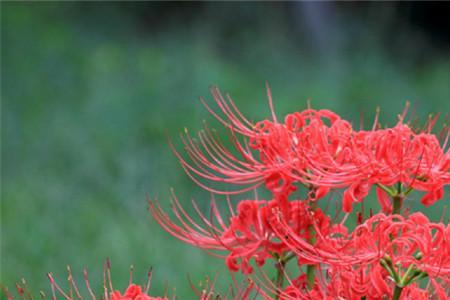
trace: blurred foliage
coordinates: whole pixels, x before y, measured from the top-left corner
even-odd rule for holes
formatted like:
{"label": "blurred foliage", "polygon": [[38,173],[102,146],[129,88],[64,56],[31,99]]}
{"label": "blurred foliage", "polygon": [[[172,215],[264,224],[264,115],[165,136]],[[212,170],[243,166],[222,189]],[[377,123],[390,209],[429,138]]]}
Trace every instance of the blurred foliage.
{"label": "blurred foliage", "polygon": [[[186,278],[188,273],[195,283],[219,272],[219,278],[227,278],[223,262],[172,238],[154,223],[146,210],[146,196],[165,202],[172,186],[182,201],[198,200],[207,209],[206,199],[210,197],[187,178],[167,145],[167,137],[174,138],[186,127],[194,131],[200,128],[204,119],[213,127],[220,127],[195,98],[202,96],[212,102],[207,87],[213,83],[231,94],[240,109],[254,121],[269,116],[264,84],[270,82],[278,116],[305,108],[308,98],[315,108],[330,108],[359,125],[361,115],[369,125],[377,106],[381,106],[381,119],[384,124],[393,124],[407,100],[411,101],[420,120],[425,121],[429,112],[448,113],[450,106],[450,64],[447,35],[414,19],[416,8],[406,5],[383,3],[350,4],[314,3],[68,3],[2,2],[1,40],[2,44],[2,139],[1,282],[10,287],[22,277],[27,279],[32,289],[49,291],[45,273],[51,271],[64,282],[66,265],[71,265],[79,280],[84,266],[88,268],[94,286],[100,287],[102,264],[107,256],[111,259],[115,286],[122,289],[128,281],[128,265],[135,265],[135,279],[145,281],[147,268],[154,266],[153,291],[161,294],[166,287],[181,297],[192,294]],[[445,200],[427,210],[437,220],[441,215]],[[409,203],[414,209],[421,209],[415,197]],[[218,287],[225,287],[227,280],[218,280]]]}

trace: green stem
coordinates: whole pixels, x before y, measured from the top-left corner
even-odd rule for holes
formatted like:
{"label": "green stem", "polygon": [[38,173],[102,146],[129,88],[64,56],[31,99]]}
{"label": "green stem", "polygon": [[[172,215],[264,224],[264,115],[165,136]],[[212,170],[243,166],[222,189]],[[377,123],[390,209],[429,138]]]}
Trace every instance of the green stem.
{"label": "green stem", "polygon": [[394,294],[393,295],[392,300],[399,300],[400,298],[401,292],[402,294],[403,287],[400,287],[396,285],[394,290]]}
{"label": "green stem", "polygon": [[277,273],[276,282],[277,292],[276,299],[278,299],[280,298],[284,282],[284,271],[286,263],[286,261],[282,258],[281,257],[277,263]]}
{"label": "green stem", "polygon": [[[314,286],[315,282],[315,266],[313,265],[307,265],[306,270],[307,285],[308,289],[312,290]],[[316,241],[316,234],[315,229],[313,225],[309,225],[308,229],[310,237],[309,236],[308,242],[312,245],[314,245]],[[315,211],[317,207],[317,203],[314,201],[310,201],[310,209],[313,213]]]}
{"label": "green stem", "polygon": [[314,288],[315,278],[315,266],[313,265],[307,265],[306,275],[307,279],[307,285],[308,289],[312,290]]}
{"label": "green stem", "polygon": [[403,204],[403,200],[404,198],[402,194],[398,194],[393,197],[393,214],[400,214],[402,205]]}
{"label": "green stem", "polygon": [[393,198],[393,214],[399,214],[401,213],[401,209],[405,195],[403,192],[402,184],[399,181],[397,184],[397,189],[396,193],[392,196]]}

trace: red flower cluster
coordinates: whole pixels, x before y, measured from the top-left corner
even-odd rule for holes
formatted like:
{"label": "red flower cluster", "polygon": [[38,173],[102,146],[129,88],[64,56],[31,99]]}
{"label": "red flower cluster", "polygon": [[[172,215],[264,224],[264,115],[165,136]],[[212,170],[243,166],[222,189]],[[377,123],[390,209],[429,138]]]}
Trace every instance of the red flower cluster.
{"label": "red flower cluster", "polygon": [[[241,269],[244,274],[253,273],[253,268],[250,264],[250,259],[254,259],[258,266],[262,266],[266,260],[276,257],[281,257],[291,251],[286,243],[281,242],[275,226],[280,226],[280,211],[279,200],[275,199],[270,201],[256,200],[242,200],[237,207],[237,212],[231,209],[229,223],[227,224],[217,208],[216,203],[212,202],[213,221],[205,216],[196,208],[204,226],[196,223],[181,206],[175,196],[173,210],[179,224],[172,222],[169,216],[163,212],[160,206],[150,201],[150,210],[155,220],[167,231],[182,241],[206,250],[217,250],[229,252],[224,256],[226,263],[230,270],[235,271]],[[287,201],[283,215],[283,219],[293,231],[299,234],[302,238],[309,239],[310,235],[309,228],[315,224],[320,227],[322,232],[328,232],[329,218],[319,209],[315,210],[314,220],[310,214],[306,202],[298,201]]]}
{"label": "red flower cluster", "polygon": [[[269,88],[268,93],[272,119],[253,123],[243,116],[229,96],[224,97],[213,87],[212,93],[222,114],[218,113],[203,101],[206,107],[217,120],[229,130],[232,149],[212,130],[205,128],[194,138],[186,132],[182,139],[187,157],[174,150],[187,174],[202,187],[211,192],[228,195],[237,194],[264,185],[272,194],[272,200],[240,200],[235,211],[228,197],[229,213],[221,213],[215,201],[211,202],[211,217],[205,216],[194,202],[194,206],[199,218],[195,218],[186,212],[174,195],[173,200],[173,212],[176,222],[155,202],[149,201],[150,213],[164,229],[179,239],[223,258],[230,270],[250,274],[270,260],[275,262],[277,276],[272,280],[261,280],[260,295],[267,299],[448,299],[450,287],[450,227],[441,223],[434,223],[421,213],[409,214],[402,210],[403,202],[412,191],[424,192],[420,202],[428,206],[443,198],[445,186],[450,183],[450,152],[446,147],[448,131],[442,144],[431,131],[437,118],[431,119],[425,130],[415,131],[405,119],[406,108],[393,128],[382,128],[376,118],[372,130],[355,130],[350,123],[331,111],[308,109],[288,115],[282,123],[276,119]],[[354,205],[366,199],[374,186],[381,212],[364,219],[364,212],[358,213],[358,226],[352,230],[345,222]],[[317,200],[330,193],[339,195],[343,191],[340,203],[345,218],[340,221],[327,215],[318,205]],[[286,266],[295,257],[298,275],[288,274]],[[300,185],[308,191],[302,196],[294,195]],[[223,183],[231,184],[231,189],[223,190]]]}
{"label": "red flower cluster", "polygon": [[[321,189],[320,197],[325,195],[329,188],[346,188],[342,202],[344,211],[351,212],[353,202],[360,202],[368,193],[372,185],[382,186],[386,190],[390,190],[397,184],[401,184],[404,192],[414,189],[427,193],[422,198],[422,204],[430,205],[443,197],[443,186],[450,184],[450,151],[445,149],[449,134],[442,145],[431,131],[435,120],[431,120],[425,131],[415,132],[409,125],[404,123],[406,111],[399,117],[400,121],[392,128],[380,129],[376,118],[372,130],[355,130],[350,123],[329,110],[319,110],[309,109],[286,116],[284,123],[277,122],[276,117],[253,124],[244,117],[229,97],[227,102],[216,88],[212,92],[226,119],[220,116],[207,106],[208,110],[224,125],[231,131],[231,141],[236,151],[232,152],[226,148],[217,135],[207,128],[198,133],[198,141],[187,134],[182,138],[190,161],[175,151],[182,165],[194,180],[209,191],[223,193],[233,193],[215,189],[201,181],[201,179],[247,186],[234,192],[250,190],[265,182],[267,187],[273,191],[286,187],[288,183],[297,182]],[[240,141],[238,135],[242,136],[246,141]]]}
{"label": "red flower cluster", "polygon": [[[110,264],[108,260],[104,269],[103,276],[103,293],[99,295],[95,294],[91,287],[88,276],[87,271],[84,271],[84,277],[86,292],[80,290],[73,277],[70,267],[67,268],[68,272],[68,291],[65,291],[55,280],[51,273],[47,273],[50,283],[52,292],[51,299],[78,300],[90,299],[94,300],[98,299],[107,300],[169,300],[168,296],[160,297],[155,297],[148,294],[150,287],[152,275],[152,270],[149,271],[146,285],[142,286],[132,283],[132,272],[130,269],[130,280],[128,286],[123,294],[113,287],[111,280]],[[255,295],[259,290],[251,280],[247,280],[240,284],[233,278],[233,283],[226,294],[217,294],[214,290],[216,279],[211,281],[207,277],[201,291],[191,283],[191,286],[196,295],[198,300],[232,300],[253,299]],[[16,288],[21,300],[29,299],[33,300],[34,298],[32,294],[29,290],[26,282],[23,279],[21,284],[16,284]],[[6,287],[3,287],[3,293],[8,300],[14,300],[14,296],[9,291]],[[43,300],[47,299],[45,293],[41,292],[39,297]],[[174,295],[171,299],[177,299]],[[83,296],[88,293],[88,297]]]}
{"label": "red flower cluster", "polygon": [[[344,299],[382,299],[387,296],[392,297],[396,284],[401,284],[405,290],[405,295],[409,293],[423,293],[432,295],[425,289],[421,289],[411,282],[425,277],[429,278],[432,290],[441,299],[445,299],[445,288],[449,288],[450,280],[450,225],[445,226],[441,223],[431,223],[422,213],[415,213],[406,218],[397,215],[389,216],[382,214],[373,216],[360,225],[350,234],[339,229],[327,236],[319,237],[328,240],[322,243],[332,247],[323,250],[328,251],[328,267],[324,271],[326,276],[317,279],[313,290],[315,297],[324,298],[331,295],[335,299],[340,297]],[[303,255],[302,245],[303,239],[294,232],[290,230],[282,236],[285,243],[299,256]],[[284,292],[286,299],[299,299],[291,295],[306,294],[305,278],[301,276],[298,280],[294,281]]]}
{"label": "red flower cluster", "polygon": [[[214,281],[205,285],[201,290],[194,289],[199,300],[252,299],[258,295],[264,299],[324,299],[375,300],[450,299],[450,226],[440,222],[433,222],[420,212],[411,213],[402,209],[405,200],[414,190],[422,193],[421,202],[428,207],[444,197],[444,187],[450,183],[450,151],[447,147],[449,130],[445,127],[442,144],[431,131],[438,118],[430,119],[424,130],[414,130],[406,120],[407,108],[399,117],[398,123],[393,128],[381,128],[376,117],[371,130],[355,130],[350,123],[332,111],[308,109],[287,115],[282,123],[275,116],[270,90],[267,88],[272,115],[271,119],[253,123],[243,116],[229,96],[224,97],[213,87],[212,92],[221,113],[218,113],[202,100],[208,110],[231,134],[228,143],[222,141],[216,132],[206,127],[194,139],[186,130],[182,138],[187,157],[181,154],[172,146],[183,167],[191,178],[207,191],[227,196],[228,209],[224,212],[212,197],[209,217],[193,201],[194,216],[186,211],[173,193],[171,217],[159,203],[149,200],[150,213],[159,225],[173,236],[223,259],[229,271],[245,273],[248,281],[239,286],[234,278],[229,293],[220,295],[214,292]],[[166,298],[148,296],[151,274],[146,288],[133,284],[132,280],[123,294],[111,285],[109,261],[105,270],[102,300],[168,300]],[[357,224],[352,226],[347,221],[356,204],[368,199],[373,188],[381,212],[368,214],[363,210],[356,213]],[[53,299],[59,296],[66,300],[83,299],[69,269],[70,292],[66,294],[49,273]],[[268,200],[246,198],[233,205],[230,196],[251,190],[263,185],[271,194]],[[319,199],[326,197],[331,201],[337,198],[335,217],[328,214],[330,210],[319,208]],[[85,271],[86,288],[92,299],[97,299],[91,288]],[[273,276],[269,275],[267,265],[270,261],[274,263]],[[24,300],[26,295],[22,286],[17,285],[19,293]],[[6,291],[9,300],[13,297]]]}
{"label": "red flower cluster", "polygon": [[[109,260],[108,260],[105,267],[103,275],[103,293],[100,298],[107,300],[168,300],[168,297],[153,297],[147,294],[150,288],[152,274],[152,270],[149,271],[147,285],[143,288],[139,285],[132,283],[132,273],[130,270],[130,282],[124,294],[119,291],[114,289],[111,279],[110,264]],[[52,274],[50,272],[48,275],[52,289],[53,299],[57,299],[57,295],[66,300],[79,300],[84,299],[76,283],[73,278],[70,268],[68,268],[69,293],[65,292],[55,281]],[[85,285],[91,299],[98,299],[91,288],[86,269],[84,272]]]}

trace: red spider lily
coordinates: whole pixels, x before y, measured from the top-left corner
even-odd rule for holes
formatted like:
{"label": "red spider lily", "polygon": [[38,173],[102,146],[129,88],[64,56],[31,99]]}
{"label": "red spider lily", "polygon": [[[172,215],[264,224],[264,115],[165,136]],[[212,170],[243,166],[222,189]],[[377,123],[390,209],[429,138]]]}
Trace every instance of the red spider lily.
{"label": "red spider lily", "polygon": [[[307,166],[316,162],[307,161],[322,156],[322,162],[326,164],[324,156],[334,157],[338,153],[338,160],[345,155],[345,150],[340,154],[345,140],[342,135],[351,129],[351,125],[329,110],[317,111],[310,109],[303,112],[287,116],[285,123],[278,123],[274,114],[269,88],[268,91],[273,121],[265,120],[255,123],[248,121],[238,110],[229,96],[226,101],[216,87],[211,91],[219,108],[225,116],[225,120],[202,100],[205,106],[212,115],[230,131],[230,142],[235,149],[234,153],[227,149],[217,134],[206,127],[197,134],[197,139],[193,138],[186,130],[181,139],[189,159],[185,158],[172,146],[173,150],[187,173],[195,182],[208,191],[223,194],[238,193],[251,190],[265,182],[269,190],[286,188],[294,179],[309,184]],[[232,191],[224,191],[213,188],[202,182],[199,178],[236,185],[243,185],[247,187]],[[314,157],[307,156],[298,149],[300,144],[307,150],[311,144],[320,149],[313,150]],[[334,123],[330,130],[321,130],[326,127],[325,122],[322,118]],[[330,150],[323,144],[328,142],[329,138],[334,148]],[[322,196],[327,189],[325,185],[321,190]],[[331,136],[323,136],[323,132],[329,132]]]}
{"label": "red spider lily", "polygon": [[368,183],[389,186],[401,183],[404,190],[413,189],[428,192],[422,200],[425,205],[430,205],[443,196],[442,187],[450,183],[450,151],[444,151],[446,143],[441,147],[436,136],[425,132],[417,134],[407,125],[400,122],[393,128],[364,132],[358,132],[355,138],[355,147],[353,151],[355,168],[359,169],[362,178],[366,178]]}
{"label": "red spider lily", "polygon": [[[416,134],[407,125],[400,122],[393,128],[364,131],[354,131],[348,122],[344,121],[330,112],[323,116],[323,111],[307,111],[294,114],[298,124],[303,124],[303,127],[296,126],[297,133],[291,142],[296,151],[297,156],[295,160],[301,163],[293,169],[292,178],[301,182],[305,182],[318,187],[349,187],[344,194],[343,203],[344,211],[351,212],[352,202],[358,202],[367,195],[371,185],[376,184],[384,186],[391,186],[395,184],[403,184],[403,189],[400,193],[413,189],[428,192],[421,200],[426,206],[431,204],[443,197],[443,186],[450,183],[450,150],[445,151],[446,143],[441,147],[436,136],[426,132]],[[305,123],[303,116],[309,114],[311,119],[309,124]],[[331,126],[325,125],[322,119],[328,118]]]}
{"label": "red spider lily", "polygon": [[[331,187],[341,187],[345,185],[339,177],[348,162],[351,157],[349,152],[350,138],[353,130],[349,122],[343,120],[336,114],[328,110],[318,110],[309,109],[286,116],[284,124],[279,124],[268,121],[261,122],[265,134],[251,139],[252,148],[260,151],[263,163],[268,161],[271,166],[275,162],[284,168],[272,169],[271,177],[279,177],[288,182],[299,182],[316,191],[312,199],[317,199],[324,196]],[[266,176],[266,183],[272,178]],[[274,187],[282,187],[275,184]]]}
{"label": "red spider lily", "polygon": [[[148,280],[146,285],[142,286],[132,283],[132,271],[130,271],[130,279],[129,284],[124,293],[114,289],[111,282],[109,262],[107,262],[107,266],[104,272],[103,279],[103,293],[97,296],[91,289],[86,269],[84,272],[85,284],[90,299],[94,300],[98,299],[107,300],[168,300],[168,297],[156,297],[148,295],[152,276],[151,269],[148,274]],[[259,292],[259,289],[252,280],[248,279],[239,284],[232,275],[233,283],[226,293],[217,293],[214,291],[216,280],[211,281],[207,278],[203,288],[199,290],[191,283],[192,288],[197,297],[194,299],[203,300],[247,300],[254,299]],[[67,300],[80,300],[87,299],[82,294],[72,275],[71,269],[68,266],[68,278],[69,288],[67,292],[57,283],[51,273],[48,274],[51,286],[53,300],[60,298]],[[21,284],[16,284],[17,291],[21,299],[33,300],[34,298],[32,294],[29,290],[26,282],[23,279]],[[7,300],[14,300],[14,296],[9,292],[7,288],[3,287],[3,293]],[[45,293],[41,292],[39,297],[44,300],[46,299]],[[176,299],[175,296],[171,299]]]}
{"label": "red spider lily", "polygon": [[[406,269],[411,266],[426,273],[431,278],[446,278],[450,281],[450,226],[439,223],[430,222],[427,217],[420,213],[415,213],[407,217],[395,216],[376,215],[369,219],[363,224],[357,227],[353,233],[350,240],[353,248],[360,252],[364,252],[370,255],[367,258],[371,260],[370,256],[374,257],[378,261],[387,257],[391,260],[393,265]],[[349,249],[349,245],[345,245],[345,248]],[[356,250],[351,250],[354,254]]]}
{"label": "red spider lily", "polygon": [[[212,93],[225,119],[204,103],[207,108],[231,133],[231,142],[236,151],[229,150],[209,128],[199,133],[197,142],[187,134],[182,139],[189,157],[189,161],[174,151],[191,178],[208,191],[229,194],[247,191],[264,183],[273,196],[272,201],[243,200],[237,206],[237,213],[230,209],[229,222],[225,222],[214,202],[211,209],[212,219],[206,218],[194,204],[204,226],[197,224],[184,210],[176,199],[172,210],[179,222],[174,223],[159,205],[150,204],[150,212],[164,229],[181,240],[204,249],[229,252],[223,256],[230,270],[252,273],[251,258],[261,267],[269,257],[283,262],[287,254],[296,256],[300,265],[307,264],[307,276],[290,283],[291,290],[283,293],[302,293],[300,299],[320,298],[377,299],[399,295],[404,288],[403,297],[428,292],[414,285],[414,280],[426,275],[437,291],[448,286],[450,270],[448,238],[449,228],[439,223],[432,223],[421,214],[413,214],[408,217],[399,216],[401,203],[412,190],[426,192],[420,201],[425,205],[430,205],[443,197],[443,188],[450,183],[450,150],[446,150],[448,133],[442,146],[431,130],[435,117],[426,131],[415,132],[404,120],[407,110],[406,108],[395,127],[381,129],[376,118],[372,130],[354,130],[350,123],[331,111],[308,109],[288,115],[283,122],[279,122],[274,114],[271,96],[268,88],[272,119],[251,123],[238,110],[229,97],[225,100],[215,88]],[[364,201],[374,184],[382,212],[389,214],[393,212],[396,216],[376,215],[367,220],[350,233],[343,223],[331,225],[328,217],[319,209],[308,207],[311,202],[324,196],[333,188],[344,188],[342,207],[345,213],[351,212],[354,203]],[[238,190],[220,192],[204,183],[199,179],[246,186]],[[309,189],[307,202],[287,200],[299,182]],[[280,297],[282,282],[277,281],[274,289]],[[311,274],[316,266],[320,272],[311,283]],[[441,292],[433,293],[441,298]]]}
{"label": "red spider lily", "polygon": [[[450,276],[450,227],[443,224],[430,222],[422,213],[415,213],[406,218],[399,215],[387,216],[383,214],[378,214],[370,218],[360,225],[350,234],[343,224],[335,225],[325,232],[314,223],[317,234],[317,243],[315,247],[317,255],[316,260],[329,264],[339,266],[366,264],[377,262],[387,256],[392,260],[394,264],[399,264],[403,267],[407,267],[413,264],[419,269],[427,273],[429,277]],[[279,222],[275,231],[283,242],[295,253],[301,257],[305,251],[310,253],[314,251],[304,238],[298,234],[283,222]]]}
{"label": "red spider lily", "polygon": [[[220,253],[213,252],[212,254],[226,259],[226,263],[229,269],[233,271],[241,270],[245,274],[254,272],[249,260],[253,258],[258,266],[262,266],[268,258],[283,256],[289,249],[281,242],[273,227],[279,218],[279,214],[283,213],[287,226],[304,238],[309,239],[309,228],[313,222],[305,201],[291,201],[276,199],[271,201],[259,200],[240,200],[235,213],[229,202],[230,212],[229,222],[225,222],[217,207],[215,201],[211,201],[211,212],[212,218],[208,218],[201,213],[194,202],[194,206],[203,224],[196,223],[183,208],[174,195],[172,210],[177,222],[173,222],[157,203],[149,201],[149,210],[155,220],[170,234],[187,243],[206,250],[216,250]],[[326,230],[330,220],[317,208],[315,219],[322,231]],[[280,202],[285,203],[284,207],[280,208]],[[224,250],[229,254],[223,255]]]}
{"label": "red spider lily", "polygon": [[[191,285],[200,300],[228,299],[239,300],[259,296],[265,299],[287,300],[294,299],[353,299],[363,300],[450,299],[450,226],[432,222],[421,213],[401,214],[401,203],[412,190],[424,192],[421,202],[430,206],[443,197],[444,187],[450,183],[450,151],[447,147],[448,133],[442,146],[431,130],[437,118],[431,120],[427,129],[417,132],[404,122],[406,108],[395,127],[381,129],[376,118],[372,130],[354,130],[350,123],[332,111],[308,109],[288,115],[281,123],[275,116],[269,87],[267,91],[272,118],[255,123],[250,122],[237,108],[228,95],[225,99],[215,87],[211,91],[221,112],[217,113],[202,100],[207,109],[230,133],[230,140],[233,150],[228,149],[215,132],[206,127],[194,138],[187,133],[182,138],[188,159],[173,149],[184,169],[193,180],[208,191],[227,195],[228,213],[221,212],[213,197],[211,202],[210,217],[206,217],[194,201],[193,207],[198,217],[192,217],[182,206],[174,194],[172,198],[172,217],[163,210],[159,203],[149,200],[149,211],[158,224],[174,237],[224,259],[229,271],[255,275],[254,266],[262,267],[268,259],[274,261],[277,273],[275,280],[269,279],[263,271],[262,287],[257,286],[251,279],[239,285],[232,275],[233,284],[225,295],[214,293],[215,279],[206,283],[201,290]],[[130,283],[124,293],[114,290],[111,282],[109,261],[104,272],[102,300],[168,300],[166,298],[148,296],[151,274],[145,287]],[[382,212],[363,221],[362,213],[358,214],[358,226],[351,232],[344,224],[354,204],[366,199],[374,185]],[[315,203],[332,189],[344,189],[342,197],[342,210],[346,213],[341,223],[334,223]],[[264,185],[272,193],[271,200],[241,200],[234,209],[228,196]],[[83,299],[69,269],[69,293],[63,290],[49,273],[53,300],[60,296],[66,300]],[[234,190],[222,191],[205,184],[203,180],[229,184],[240,187]],[[305,200],[290,200],[299,183],[309,189]],[[286,266],[294,257],[299,271],[290,279]],[[85,284],[91,298],[96,300],[85,271]],[[31,298],[21,285],[16,285],[21,298]],[[13,298],[5,290],[8,300]]]}
{"label": "red spider lily", "polygon": [[[320,299],[333,300],[337,299],[356,300],[365,299],[370,300],[391,299],[394,293],[395,286],[388,281],[386,282],[384,277],[380,274],[373,275],[377,271],[371,272],[370,277],[364,278],[364,282],[360,282],[361,279],[356,277],[354,272],[343,272],[342,270],[333,275],[326,275],[326,281],[317,282],[312,290],[307,289],[306,277],[303,275],[294,280],[290,281],[290,284],[282,291],[277,291],[278,299],[283,300],[297,300],[302,299],[307,300]],[[449,296],[444,287],[434,280],[430,280],[430,283],[424,288],[420,288],[415,282],[403,288],[400,300],[432,299],[441,300],[448,300]],[[274,291],[270,292],[260,292],[264,299],[269,300],[273,299]],[[376,270],[383,272],[379,267],[375,267]]]}
{"label": "red spider lily", "polygon": [[[237,212],[230,208],[230,222],[226,222],[213,201],[211,209],[212,219],[205,217],[194,204],[204,226],[196,223],[174,199],[173,211],[178,222],[173,222],[160,206],[150,202],[150,211],[159,224],[168,232],[187,243],[209,250],[226,251],[224,258],[230,270],[252,273],[251,258],[261,267],[268,258],[273,258],[284,267],[286,257],[296,256],[300,265],[307,264],[306,272],[282,291],[283,280],[277,280],[271,289],[278,299],[309,299],[313,298],[378,299],[393,296],[396,300],[403,290],[402,298],[424,295],[436,295],[442,298],[442,290],[449,286],[450,265],[449,228],[440,223],[432,223],[418,212],[407,217],[399,216],[401,203],[411,190],[426,192],[420,201],[429,206],[443,197],[443,188],[450,183],[450,150],[445,150],[448,136],[442,146],[430,130],[436,119],[431,121],[426,131],[415,132],[404,121],[406,108],[395,127],[381,129],[376,118],[372,130],[354,130],[350,123],[331,111],[309,109],[286,116],[284,122],[278,122],[274,112],[269,88],[268,95],[273,119],[251,123],[238,110],[229,97],[225,100],[215,88],[212,93],[225,119],[204,103],[207,108],[231,133],[231,142],[235,149],[231,152],[209,128],[199,133],[197,142],[187,134],[182,139],[189,157],[189,161],[175,151],[183,166],[193,180],[209,191],[229,194],[247,191],[264,183],[273,196],[272,201],[243,200],[237,206]],[[319,209],[310,207],[311,202],[324,196],[333,188],[344,188],[342,207],[344,212],[351,212],[354,203],[364,201],[374,184],[382,212],[388,214],[395,212],[394,216],[376,215],[363,222],[350,234],[343,222],[332,225],[329,218]],[[246,186],[238,190],[220,192],[204,183],[199,179]],[[299,182],[309,188],[308,201],[287,200]],[[425,275],[436,292],[431,294],[430,288],[422,289],[413,283]]]}
{"label": "red spider lily", "polygon": [[[168,297],[155,297],[148,295],[152,274],[151,269],[148,274],[148,280],[145,288],[132,283],[132,273],[130,270],[130,281],[126,291],[122,294],[121,292],[114,289],[111,281],[110,268],[110,264],[108,260],[103,275],[103,294],[97,296],[91,288],[86,269],[84,272],[85,286],[89,295],[89,298],[93,300],[99,299],[110,300],[168,300]],[[52,291],[52,299],[55,300],[60,297],[66,300],[81,300],[85,299],[82,295],[78,286],[74,280],[72,274],[71,269],[67,266],[68,274],[69,291],[67,292],[56,282],[51,272],[47,274],[49,279]],[[33,299],[33,296],[27,290],[26,284],[23,280],[23,285],[17,284],[16,287],[21,299]],[[15,298],[6,290],[4,290],[8,300],[12,300]],[[45,295],[41,291],[41,298],[45,300]]]}
{"label": "red spider lily", "polygon": [[[407,194],[413,189],[426,192],[421,202],[429,206],[443,197],[443,187],[450,183],[450,150],[445,151],[446,143],[441,147],[435,135],[430,134],[431,126],[424,132],[416,133],[407,125],[402,122],[406,113],[406,108],[395,128],[377,129],[377,117],[371,131],[355,131],[349,122],[342,119],[336,114],[328,110],[317,110],[309,109],[286,116],[284,123],[279,123],[274,114],[269,88],[268,92],[272,115],[272,120],[264,120],[254,124],[246,119],[238,110],[229,96],[225,99],[216,88],[212,88],[212,93],[225,119],[218,114],[203,101],[207,109],[227,128],[231,131],[231,141],[237,155],[228,150],[217,135],[207,128],[199,133],[197,142],[187,134],[182,139],[190,161],[174,150],[190,177],[201,186],[209,191],[227,194],[236,193],[250,190],[265,182],[267,188],[274,192],[291,187],[294,182],[304,183],[312,189],[319,189],[318,196],[323,196],[331,188],[347,188],[344,194],[343,205],[344,212],[351,212],[353,202],[360,202],[367,194],[373,184],[381,185],[386,191],[391,191],[390,187],[396,184],[402,184],[402,190],[390,192]],[[246,187],[232,191],[219,191],[202,182],[199,178],[236,185],[245,185]],[[379,197],[384,211],[388,213],[392,205],[386,197]]]}
{"label": "red spider lily", "polygon": [[[372,217],[359,226],[349,235],[343,225],[336,227],[332,227],[328,234],[321,232],[319,227],[316,228],[318,242],[315,246],[315,260],[326,267],[327,282],[331,284],[317,283],[318,292],[322,291],[323,295],[333,295],[349,299],[359,299],[364,296],[368,299],[380,299],[384,297],[391,296],[396,286],[405,288],[414,281],[425,276],[430,278],[431,285],[426,293],[431,293],[439,299],[448,299],[443,297],[441,290],[450,290],[450,226],[439,223],[431,223],[422,213],[415,213],[405,218],[399,215],[389,216],[379,214]],[[276,232],[280,238],[300,258],[306,251],[313,257],[314,251],[304,238],[299,236],[287,226],[277,227]],[[295,284],[288,291],[292,294],[292,288],[297,293],[312,293],[299,284]],[[406,293],[418,293],[417,289]]]}
{"label": "red spider lily", "polygon": [[[377,129],[377,117],[374,123],[373,129],[369,131],[357,131],[353,130],[350,123],[342,119],[333,112],[325,110],[316,111],[308,110],[290,115],[285,120],[295,119],[297,124],[292,131],[299,133],[292,142],[293,147],[297,147],[299,156],[302,156],[311,161],[307,167],[311,169],[313,176],[324,176],[319,185],[335,184],[340,182],[344,182],[348,179],[354,180],[362,172],[374,173],[376,169],[386,169],[400,177],[389,180],[380,176],[383,184],[391,185],[398,182],[402,182],[405,168],[409,168],[411,163],[416,164],[421,163],[419,170],[412,168],[411,172],[428,174],[431,164],[434,168],[434,172],[440,170],[448,173],[448,155],[443,152],[447,142],[441,147],[435,135],[430,134],[432,126],[428,126],[427,131],[416,133],[406,124],[402,122],[406,114],[406,108],[397,125],[393,128]],[[385,166],[378,166],[374,169],[365,170],[367,166],[381,164]],[[333,174],[339,179],[334,182],[328,175]],[[293,121],[287,121],[287,125]],[[371,164],[371,160],[377,162]],[[394,174],[390,174],[393,178]]]}
{"label": "red spider lily", "polygon": [[[348,159],[348,136],[352,131],[351,125],[332,112],[327,110],[317,111],[310,109],[287,116],[284,123],[278,123],[273,115],[273,121],[266,120],[253,124],[243,117],[229,97],[226,102],[217,89],[211,90],[218,105],[228,120],[228,123],[216,113],[204,102],[208,110],[227,128],[231,130],[231,142],[239,155],[235,155],[224,146],[217,134],[207,128],[197,134],[198,140],[193,139],[189,134],[182,136],[182,141],[190,160],[186,159],[174,149],[183,167],[194,181],[204,188],[212,192],[229,194],[251,190],[265,181],[269,187],[280,189],[285,181],[298,181],[324,188],[336,186],[329,176],[320,180],[327,184],[318,185],[318,176],[311,177],[310,169],[314,170],[319,165],[325,165],[328,170],[335,164],[341,165]],[[201,182],[198,177],[209,180],[234,184],[247,185],[247,187],[236,191],[219,191]],[[236,134],[241,135],[244,141],[240,141]],[[273,181],[277,177],[281,182]],[[326,125],[327,121],[331,126]]]}

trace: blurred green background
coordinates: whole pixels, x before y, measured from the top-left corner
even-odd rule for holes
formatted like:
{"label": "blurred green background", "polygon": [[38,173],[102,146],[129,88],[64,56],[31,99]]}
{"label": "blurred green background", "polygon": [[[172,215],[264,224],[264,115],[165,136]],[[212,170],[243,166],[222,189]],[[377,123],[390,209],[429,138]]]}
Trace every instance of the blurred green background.
{"label": "blurred green background", "polygon": [[[336,3],[328,2],[244,3],[86,3],[1,2],[2,114],[1,282],[11,288],[22,277],[26,278],[32,290],[49,292],[46,272],[51,271],[64,284],[66,265],[71,265],[77,278],[81,278],[82,268],[87,266],[93,286],[100,287],[102,264],[107,256],[112,260],[114,286],[122,289],[128,283],[128,266],[134,264],[136,282],[145,281],[148,267],[153,266],[155,270],[152,289],[156,295],[174,287],[181,299],[193,298],[186,274],[196,283],[206,276],[220,273],[219,288],[227,285],[227,276],[223,262],[172,238],[152,221],[146,209],[146,195],[166,203],[172,186],[182,201],[198,200],[206,210],[209,196],[187,178],[168,146],[167,137],[175,139],[185,126],[196,131],[205,119],[213,127],[220,127],[196,99],[201,95],[212,102],[208,89],[211,83],[230,93],[241,110],[253,121],[269,117],[264,84],[270,82],[278,116],[304,108],[309,98],[314,108],[328,108],[353,121],[358,128],[361,114],[369,125],[377,106],[381,106],[381,119],[384,124],[393,124],[407,99],[415,105],[417,115],[423,122],[431,112],[448,113],[450,108],[449,4],[391,3]],[[427,211],[437,220],[441,215],[445,200]],[[410,202],[414,209],[421,209],[416,200]]]}

